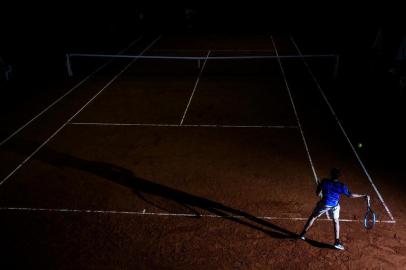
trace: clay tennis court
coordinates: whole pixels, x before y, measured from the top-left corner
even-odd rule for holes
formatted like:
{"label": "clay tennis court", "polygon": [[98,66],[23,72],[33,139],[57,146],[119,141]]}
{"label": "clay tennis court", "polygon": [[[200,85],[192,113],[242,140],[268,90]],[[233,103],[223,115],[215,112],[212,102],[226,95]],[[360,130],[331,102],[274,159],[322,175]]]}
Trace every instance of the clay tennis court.
{"label": "clay tennis court", "polygon": [[[325,89],[334,83],[335,57],[317,57],[317,53],[302,51],[300,42],[290,35],[262,34],[241,37],[230,35],[201,36],[157,35],[136,37],[121,55],[195,57],[202,60],[132,59],[108,59],[71,58],[73,76],[66,82],[65,95],[50,107],[44,103],[44,110],[11,124],[2,134],[0,150],[1,170],[0,200],[2,264],[42,269],[287,269],[315,269],[329,265],[341,268],[400,269],[406,261],[404,217],[404,205],[401,193],[388,178],[393,176],[382,170],[370,170],[339,119]],[[371,231],[364,228],[365,201],[343,198],[341,202],[341,238],[347,248],[344,252],[333,249],[333,228],[331,220],[323,215],[309,233],[307,242],[295,239],[318,199],[315,193],[317,181],[328,176],[331,167],[340,167],[343,172],[342,180],[348,184],[351,191],[370,194],[378,222]],[[249,59],[252,56],[273,56],[265,59]],[[247,59],[230,59],[235,56],[243,56]],[[311,53],[313,57],[302,57]]]}

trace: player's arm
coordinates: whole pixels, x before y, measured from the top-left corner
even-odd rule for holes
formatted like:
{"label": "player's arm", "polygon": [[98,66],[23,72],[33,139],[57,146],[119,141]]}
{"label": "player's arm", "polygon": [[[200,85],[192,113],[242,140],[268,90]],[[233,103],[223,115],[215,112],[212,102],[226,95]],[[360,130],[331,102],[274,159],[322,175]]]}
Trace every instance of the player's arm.
{"label": "player's arm", "polygon": [[322,181],[318,183],[316,190],[316,195],[321,198],[322,198],[323,194],[323,185],[325,181],[325,179],[322,180]]}
{"label": "player's arm", "polygon": [[322,189],[320,188],[321,189],[318,188],[316,192],[317,196],[321,198],[323,195]]}
{"label": "player's arm", "polygon": [[347,197],[352,198],[365,198],[370,197],[366,194],[362,194],[350,193],[351,194]]}
{"label": "player's arm", "polygon": [[352,198],[362,198],[369,199],[369,196],[366,194],[361,194],[353,193],[349,191],[347,186],[345,185],[343,185],[343,192],[347,197]]}

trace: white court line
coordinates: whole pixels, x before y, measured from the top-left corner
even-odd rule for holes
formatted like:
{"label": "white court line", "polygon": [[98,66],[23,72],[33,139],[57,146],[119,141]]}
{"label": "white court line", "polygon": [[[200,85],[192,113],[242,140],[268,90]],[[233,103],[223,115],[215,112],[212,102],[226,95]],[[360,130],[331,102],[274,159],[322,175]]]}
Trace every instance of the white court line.
{"label": "white court line", "polygon": [[187,105],[180,122],[180,125],[182,125],[188,110],[194,95],[198,85],[200,78],[202,74],[208,58],[211,52],[210,49],[207,54],[202,67],[200,71],[194,86],[192,93],[190,97]]}
{"label": "white court line", "polygon": [[71,122],[70,125],[78,125],[101,126],[125,126],[148,127],[186,127],[191,127],[214,128],[265,128],[273,129],[271,128],[280,129],[297,129],[299,126],[286,125],[288,126],[276,125],[228,125],[206,124],[182,124],[184,125],[178,124],[159,124],[137,123],[110,123],[90,122]]}
{"label": "white court line", "polygon": [[[319,182],[318,179],[313,163],[308,146],[307,142],[304,135],[301,124],[293,99],[287,79],[280,59],[278,57],[278,62],[282,73],[287,91],[288,92],[291,103],[297,122],[305,148],[311,167],[316,184],[317,183]],[[275,50],[276,55],[279,56],[278,51],[273,38],[271,35],[272,42]]]}
{"label": "white court line", "polygon": [[[358,161],[368,179],[377,195],[384,207],[391,220],[395,222],[395,220],[389,209],[384,201],[383,197],[382,196],[375,185],[365,166],[354,147],[341,123],[328,99],[315,76],[311,70],[308,64],[304,58],[303,57],[303,61],[308,71],[316,85],[324,100],[328,106],[332,114],[341,130],[347,141]],[[302,54],[295,41],[291,35],[290,38],[292,42],[296,48],[300,56]]]}
{"label": "white court line", "polygon": [[[332,114],[340,128],[342,132],[350,146],[352,150],[363,170],[368,179],[378,196],[378,197],[384,206],[384,207],[391,219],[392,220],[394,221],[393,215],[391,213],[389,209],[384,201],[382,196],[375,185],[371,177],[365,167],[357,152],[354,147],[349,138],[347,134],[330,103],[327,97],[321,87],[317,79],[316,79],[307,62],[306,62],[304,58],[303,61],[308,70],[309,73],[316,84],[319,91],[323,97],[323,98],[327,104]],[[291,35],[291,40],[292,42],[295,46],[298,51],[299,55],[301,55],[301,52],[298,47],[292,36]]]}
{"label": "white court line", "polygon": [[[112,57],[111,59],[92,72],[86,77],[74,86],[67,92],[60,97],[34,117],[22,126],[1,142],[0,141],[0,146],[1,146],[8,141],[26,127],[42,115],[59,102],[89,79],[95,74],[105,67],[107,65],[114,60]],[[142,38],[142,36],[139,37],[132,42],[131,41],[130,45],[125,48],[116,54],[120,55],[121,54],[132,46]]]}
{"label": "white court line", "polygon": [[[25,159],[8,175],[0,182],[0,186],[15,173],[41,149],[52,139],[70,122],[84,109],[101,93],[108,87],[126,70],[138,59],[136,58],[135,58],[128,64],[118,73],[97,93],[83,106],[71,117],[58,129],[45,141],[30,155]],[[160,36],[157,38],[140,53],[141,55],[146,51],[159,39],[160,39]]]}
{"label": "white court line", "polygon": [[[220,218],[246,218],[246,216],[236,215],[225,215],[223,216],[211,214],[196,214],[180,213],[150,212],[146,212],[145,209],[142,211],[130,211],[108,210],[82,209],[75,209],[41,208],[17,207],[0,207],[0,211],[13,211],[36,212],[66,213],[98,214],[114,214],[129,215],[152,216],[158,216],[181,217],[197,217]],[[253,216],[258,219],[277,220],[306,221],[309,218],[297,217],[283,217],[261,216]],[[350,222],[363,223],[365,220],[345,219],[340,219],[341,222]],[[394,221],[390,220],[376,220],[376,223],[395,223]],[[326,219],[317,219],[323,221],[330,221],[332,220]]]}

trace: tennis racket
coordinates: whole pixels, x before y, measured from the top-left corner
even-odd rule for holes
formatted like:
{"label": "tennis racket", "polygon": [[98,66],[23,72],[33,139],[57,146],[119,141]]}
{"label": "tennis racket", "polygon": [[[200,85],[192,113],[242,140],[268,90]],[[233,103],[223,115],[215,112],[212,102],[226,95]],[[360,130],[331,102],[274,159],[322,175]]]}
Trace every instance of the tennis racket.
{"label": "tennis racket", "polygon": [[368,195],[366,199],[367,201],[367,210],[364,219],[364,225],[366,229],[372,229],[376,222],[376,217],[375,212],[371,209],[370,202],[370,198]]}

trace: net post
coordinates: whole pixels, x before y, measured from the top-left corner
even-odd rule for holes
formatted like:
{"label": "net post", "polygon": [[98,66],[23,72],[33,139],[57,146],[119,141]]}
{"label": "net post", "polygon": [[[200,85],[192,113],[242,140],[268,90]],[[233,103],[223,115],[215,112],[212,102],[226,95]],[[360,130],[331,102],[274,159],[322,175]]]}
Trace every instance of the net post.
{"label": "net post", "polygon": [[5,73],[5,77],[6,81],[10,81],[11,80],[12,70],[11,64],[10,66],[9,64],[6,68]]}
{"label": "net post", "polygon": [[201,66],[201,62],[199,58],[197,61],[197,66],[200,71]]}
{"label": "net post", "polygon": [[333,74],[333,78],[335,81],[338,77],[339,67],[339,55],[336,55],[335,58],[334,69]]}
{"label": "net post", "polygon": [[70,77],[74,76],[73,75],[73,74],[70,61],[70,54],[66,54],[66,65],[69,78]]}

